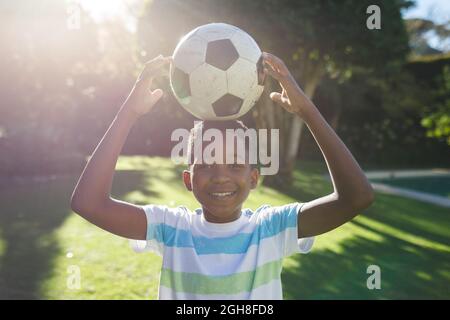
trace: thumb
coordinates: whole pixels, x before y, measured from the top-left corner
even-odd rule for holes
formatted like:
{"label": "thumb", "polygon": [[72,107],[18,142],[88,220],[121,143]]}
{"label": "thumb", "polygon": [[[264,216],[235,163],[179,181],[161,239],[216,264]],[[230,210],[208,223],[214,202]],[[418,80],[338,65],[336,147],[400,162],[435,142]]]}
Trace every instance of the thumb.
{"label": "thumb", "polygon": [[159,99],[163,96],[163,91],[160,89],[156,89],[156,90],[149,92],[144,98],[144,105],[148,108],[152,107],[153,105],[157,103]]}
{"label": "thumb", "polygon": [[163,90],[159,89],[157,89],[151,92],[151,100],[152,104],[155,104],[163,95]]}
{"label": "thumb", "polygon": [[272,92],[270,95],[271,100],[272,100],[277,103],[282,104],[284,104],[284,99],[283,99],[281,94],[277,92]]}

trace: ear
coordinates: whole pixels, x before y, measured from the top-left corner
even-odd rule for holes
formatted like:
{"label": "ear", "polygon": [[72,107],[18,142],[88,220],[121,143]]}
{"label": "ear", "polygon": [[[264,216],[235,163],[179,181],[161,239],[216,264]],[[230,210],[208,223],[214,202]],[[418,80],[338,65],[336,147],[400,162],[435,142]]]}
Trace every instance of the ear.
{"label": "ear", "polygon": [[188,170],[184,170],[183,173],[183,181],[188,191],[192,191],[191,178],[190,171]]}
{"label": "ear", "polygon": [[251,182],[251,189],[255,189],[257,186],[259,178],[259,172],[257,168],[253,168],[252,167],[250,176]]}

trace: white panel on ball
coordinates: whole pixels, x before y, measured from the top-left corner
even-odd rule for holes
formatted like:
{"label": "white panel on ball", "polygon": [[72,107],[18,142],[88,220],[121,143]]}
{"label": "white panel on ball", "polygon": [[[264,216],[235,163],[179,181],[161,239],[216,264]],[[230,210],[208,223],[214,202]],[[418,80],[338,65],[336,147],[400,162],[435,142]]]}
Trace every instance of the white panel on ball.
{"label": "white panel on ball", "polygon": [[239,29],[233,26],[227,24],[221,23],[212,23],[200,27],[194,30],[196,35],[202,38],[208,42],[223,39],[228,39],[232,37],[235,32],[239,30]]}
{"label": "white panel on ball", "polygon": [[242,107],[241,112],[245,113],[249,111],[256,103],[259,99],[263,92],[264,88],[263,86],[259,85],[255,82],[249,94],[246,98],[243,103]]}
{"label": "white panel on ball", "polygon": [[204,63],[190,74],[190,78],[191,92],[193,97],[200,97],[206,101],[210,104],[221,97],[227,93],[227,84],[226,73],[223,71],[205,63]]}
{"label": "white panel on ball", "polygon": [[257,63],[262,53],[257,44],[252,37],[251,37],[246,33],[242,31],[235,33],[230,39],[233,44],[241,57],[249,60],[250,62]]}
{"label": "white panel on ball", "polygon": [[[216,116],[213,111],[211,104],[206,100],[200,97],[196,96],[190,98],[188,103],[182,106],[185,108],[185,109],[196,117],[200,119],[207,120],[212,120],[216,119]],[[198,108],[199,105],[204,106],[210,106],[208,107]]]}
{"label": "white panel on ball", "polygon": [[206,54],[207,42],[203,39],[195,35],[191,35],[191,36],[187,38],[177,46],[174,52],[174,56],[178,57],[174,61],[175,66],[183,71],[188,74],[204,63]]}
{"label": "white panel on ball", "polygon": [[228,92],[240,98],[245,99],[249,94],[255,82],[257,82],[257,69],[256,64],[252,63],[246,59],[240,58],[226,71],[227,76],[228,88]]}

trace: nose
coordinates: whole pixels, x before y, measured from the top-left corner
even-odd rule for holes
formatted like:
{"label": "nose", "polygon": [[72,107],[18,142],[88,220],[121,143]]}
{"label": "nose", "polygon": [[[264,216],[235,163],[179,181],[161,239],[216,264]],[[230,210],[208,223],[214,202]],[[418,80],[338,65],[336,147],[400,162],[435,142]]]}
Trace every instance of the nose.
{"label": "nose", "polygon": [[230,177],[229,177],[227,165],[221,164],[216,164],[214,165],[213,165],[211,171],[212,169],[211,181],[217,183],[222,183],[230,181]]}

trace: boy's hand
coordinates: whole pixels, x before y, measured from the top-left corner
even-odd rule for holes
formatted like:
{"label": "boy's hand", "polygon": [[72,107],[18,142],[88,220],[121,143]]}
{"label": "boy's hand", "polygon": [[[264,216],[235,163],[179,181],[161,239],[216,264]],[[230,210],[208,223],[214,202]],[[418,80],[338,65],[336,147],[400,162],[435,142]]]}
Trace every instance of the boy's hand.
{"label": "boy's hand", "polygon": [[282,60],[274,55],[269,53],[263,52],[264,73],[268,74],[278,81],[282,89],[282,93],[276,92],[270,93],[270,98],[288,111],[288,112],[297,114],[302,117],[305,113],[308,104],[306,104],[307,98],[303,92]]}
{"label": "boy's hand", "polygon": [[159,88],[152,91],[150,88],[154,78],[160,75],[165,71],[164,67],[172,61],[172,57],[164,57],[161,55],[147,62],[146,63],[144,68],[137,80],[125,103],[124,104],[121,111],[127,112],[138,118],[151,110],[151,109],[163,95],[163,90]]}

